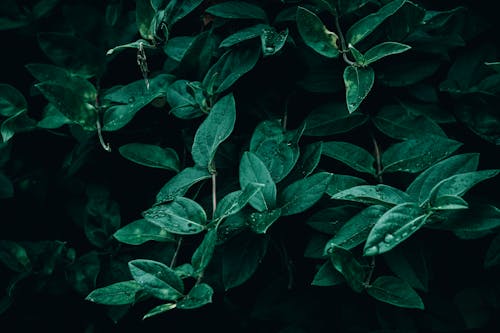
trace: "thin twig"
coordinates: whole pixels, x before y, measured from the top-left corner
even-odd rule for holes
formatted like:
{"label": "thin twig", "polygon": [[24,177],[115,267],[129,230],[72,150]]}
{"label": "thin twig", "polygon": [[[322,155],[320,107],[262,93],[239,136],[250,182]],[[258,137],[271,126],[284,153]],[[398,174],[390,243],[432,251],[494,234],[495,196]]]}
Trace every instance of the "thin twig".
{"label": "thin twig", "polygon": [[344,61],[349,65],[353,66],[357,66],[357,63],[349,59],[347,55],[350,52],[347,46],[342,30],[340,26],[339,19],[338,15],[335,15],[335,24],[336,28],[341,44],[341,48],[340,52],[342,55]]}
{"label": "thin twig", "polygon": [[103,137],[101,125],[99,119],[99,117],[96,121],[97,134],[98,134],[99,141],[104,150],[108,151],[106,152],[111,152],[111,148],[109,144],[110,143],[105,143],[105,141]]}
{"label": "thin twig", "polygon": [[212,175],[211,180],[212,178],[212,220],[215,216],[215,213],[217,205],[216,188],[216,172],[213,172]]}
{"label": "thin twig", "polygon": [[177,245],[173,256],[170,265],[170,267],[173,268],[176,263],[177,258],[180,250],[183,238],[182,236],[179,236],[177,243]]}
{"label": "thin twig", "polygon": [[381,154],[380,149],[378,143],[373,135],[372,136],[372,140],[374,147],[375,156],[376,162],[376,166],[377,170],[376,177],[379,183],[383,183],[382,172]]}
{"label": "thin twig", "polygon": [[370,269],[368,273],[367,277],[364,283],[366,285],[364,286],[369,286],[371,282],[371,278],[372,279],[376,264],[376,257],[374,256],[372,256],[371,264],[370,265]]}

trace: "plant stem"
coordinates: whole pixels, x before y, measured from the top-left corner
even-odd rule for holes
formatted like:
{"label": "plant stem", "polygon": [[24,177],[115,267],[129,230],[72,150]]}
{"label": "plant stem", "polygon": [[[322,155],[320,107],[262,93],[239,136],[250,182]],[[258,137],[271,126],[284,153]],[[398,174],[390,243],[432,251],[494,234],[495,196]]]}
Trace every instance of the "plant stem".
{"label": "plant stem", "polygon": [[371,137],[373,142],[375,155],[377,172],[376,176],[377,180],[379,183],[383,183],[382,172],[381,154],[380,149],[378,143],[373,135]]}
{"label": "plant stem", "polygon": [[376,257],[374,256],[372,256],[372,259],[370,265],[370,269],[368,273],[367,277],[364,283],[366,285],[364,286],[369,286],[371,282],[376,265]]}
{"label": "plant stem", "polygon": [[349,50],[346,43],[345,38],[341,29],[338,15],[334,15],[335,20],[335,24],[341,44],[341,48],[340,52],[342,55],[343,59],[348,65],[353,66],[357,66],[357,63],[353,61],[348,58],[347,54]]}
{"label": "plant stem", "polygon": [[106,152],[111,152],[111,148],[108,142],[106,144],[102,134],[102,130],[101,126],[100,121],[98,118],[96,121],[97,134],[99,139],[99,141],[104,150],[108,151]]}
{"label": "plant stem", "polygon": [[216,188],[216,172],[213,172],[212,175],[211,179],[212,181],[212,220],[215,216],[215,213],[217,205]]}
{"label": "plant stem", "polygon": [[181,237],[180,235],[177,242],[177,245],[173,256],[171,260],[170,267],[173,268],[173,267],[176,263],[177,258],[180,250],[183,239],[182,235]]}

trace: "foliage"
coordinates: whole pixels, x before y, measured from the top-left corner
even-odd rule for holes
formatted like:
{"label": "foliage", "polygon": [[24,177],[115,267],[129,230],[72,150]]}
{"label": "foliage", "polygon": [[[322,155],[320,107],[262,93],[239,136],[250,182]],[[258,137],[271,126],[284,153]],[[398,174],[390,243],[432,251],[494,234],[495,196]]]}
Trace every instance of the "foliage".
{"label": "foliage", "polygon": [[[190,330],[192,318],[237,317],[227,330],[256,332],[382,332],[451,331],[479,328],[498,329],[498,320],[491,315],[499,310],[500,200],[489,193],[498,187],[500,131],[500,62],[497,20],[479,4],[452,1],[364,0],[215,1],[141,0],[75,1],[41,0],[22,5],[10,0],[0,4],[0,25],[6,55],[0,93],[0,204],[4,229],[0,243],[0,268],[4,290],[0,302],[0,316],[18,322],[30,310],[29,297],[41,297],[57,304],[76,304],[69,311],[88,331],[112,322],[131,330],[135,317]],[[99,314],[94,318],[78,317],[78,305]]]}

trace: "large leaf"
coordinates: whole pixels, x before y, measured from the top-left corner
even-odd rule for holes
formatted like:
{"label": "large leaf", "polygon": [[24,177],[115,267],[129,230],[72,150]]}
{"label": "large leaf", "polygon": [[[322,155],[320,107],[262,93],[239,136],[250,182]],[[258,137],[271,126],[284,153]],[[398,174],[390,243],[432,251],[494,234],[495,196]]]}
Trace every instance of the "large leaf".
{"label": "large leaf", "polygon": [[345,68],[343,76],[345,86],[346,90],[346,100],[347,106],[349,113],[356,111],[359,107],[361,103],[367,96],[373,86],[375,75],[373,69],[370,67],[361,67],[349,66]]}
{"label": "large leaf", "polygon": [[397,0],[390,2],[381,8],[376,12],[364,17],[352,25],[347,32],[346,37],[347,40],[350,44],[355,45],[366,37],[370,34],[383,22],[388,18],[399,10],[404,4],[407,0]]}
{"label": "large leaf", "polygon": [[283,216],[291,215],[303,212],[311,207],[320,200],[327,188],[332,178],[332,174],[325,172],[321,172],[297,181],[286,187],[280,194],[278,200],[281,210]]}
{"label": "large leaf", "polygon": [[421,136],[420,138],[407,140],[403,142],[392,145],[382,154],[382,158],[383,172],[405,172],[414,173],[419,172],[431,166],[437,162],[449,156],[456,150],[462,146],[462,143],[454,140],[438,136]]}
{"label": "large leaf", "polygon": [[453,211],[447,214],[446,220],[432,224],[433,228],[453,231],[458,237],[468,239],[482,237],[491,233],[499,228],[500,228],[500,209],[492,205],[486,204],[473,204],[467,209]]}
{"label": "large leaf", "polygon": [[306,130],[304,131],[304,135],[311,136],[326,136],[348,132],[351,130],[364,124],[368,119],[367,115],[359,112],[350,114],[347,109],[345,103],[328,103],[314,109],[305,119],[306,124]]}
{"label": "large leaf", "polygon": [[15,133],[25,132],[34,129],[36,125],[36,121],[28,116],[27,111],[19,111],[18,113],[6,119],[1,123],[0,130],[1,136],[4,142],[6,142],[13,137]]}
{"label": "large leaf", "polygon": [[27,104],[26,100],[22,94],[18,90],[12,86],[7,84],[0,83],[0,115],[5,117],[9,117],[17,114],[20,112],[27,110]]}
{"label": "large leaf", "polygon": [[408,283],[398,278],[391,276],[379,276],[367,289],[367,293],[374,298],[382,302],[388,303],[399,307],[408,308],[424,309],[424,305],[422,300],[418,294],[411,287]]}
{"label": "large leaf", "polygon": [[245,152],[241,159],[239,169],[239,177],[240,185],[243,189],[250,183],[259,183],[264,185],[260,191],[250,198],[249,204],[260,212],[275,208],[276,202],[276,186],[269,172],[263,162],[259,158],[258,156],[250,152]]}
{"label": "large leaf", "polygon": [[330,141],[332,142],[323,142],[323,155],[330,157],[342,162],[357,171],[374,175],[376,174],[374,167],[375,159],[369,152],[362,148],[353,144],[346,142]]}
{"label": "large leaf", "polygon": [[171,26],[187,15],[195,10],[204,0],[174,0],[169,2],[165,10],[166,12],[166,21],[169,26]]}
{"label": "large leaf", "polygon": [[341,273],[344,277],[346,281],[353,290],[357,292],[361,292],[364,288],[365,278],[367,273],[362,265],[358,261],[351,252],[342,248],[336,247],[332,249],[330,254],[330,258],[335,269]]}
{"label": "large leaf", "polygon": [[206,9],[206,12],[215,16],[228,19],[253,19],[265,21],[267,20],[267,15],[265,11],[260,7],[243,1],[228,1],[218,4],[214,5]]}
{"label": "large leaf", "polygon": [[144,288],[144,290],[153,296],[160,299],[173,301],[182,297],[184,290],[184,285],[182,281],[173,270],[164,264],[156,261],[143,259],[137,259],[129,262],[128,265],[130,272],[136,282]]}
{"label": "large leaf", "polygon": [[260,37],[262,34],[264,29],[269,27],[269,25],[263,24],[256,24],[258,25],[251,26],[240,30],[232,34],[227,37],[220,43],[219,47],[230,47],[239,43],[255,38]]}
{"label": "large leaf", "polygon": [[137,28],[141,36],[146,39],[151,40],[154,38],[154,31],[151,31],[150,26],[151,28],[151,22],[155,14],[155,11],[151,4],[151,0],[136,0],[136,20]]}
{"label": "large leaf", "polygon": [[332,199],[346,200],[370,204],[376,204],[393,206],[399,204],[410,201],[410,197],[404,192],[388,185],[381,184],[377,185],[362,185],[353,187],[343,191],[339,192],[332,196]]}
{"label": "large leaf", "polygon": [[198,166],[212,170],[213,168],[212,163],[217,149],[220,144],[229,137],[234,127],[236,115],[235,101],[232,94],[228,94],[222,98],[214,105],[209,114],[197,130],[194,140],[191,153],[192,153],[193,159]]}
{"label": "large leaf", "polygon": [[332,260],[326,260],[323,265],[319,268],[312,281],[311,284],[315,286],[332,286],[337,285],[345,281],[344,277],[340,272],[335,269],[331,261]]}
{"label": "large leaf", "polygon": [[91,292],[86,298],[86,300],[97,303],[101,304],[110,305],[124,305],[131,304],[135,303],[137,294],[144,289],[138,282],[132,280],[128,281],[119,282],[97,289]]}
{"label": "large leaf", "polygon": [[195,83],[184,80],[177,80],[168,87],[166,91],[166,95],[167,103],[171,106],[170,112],[179,118],[184,119],[190,119],[198,117],[204,114],[196,98]]}
{"label": "large leaf", "polygon": [[257,183],[248,183],[243,189],[238,191],[232,192],[223,197],[217,205],[214,215],[214,219],[222,219],[234,214],[238,212],[248,203],[251,198],[261,191],[264,185]]}
{"label": "large leaf", "polygon": [[364,64],[365,66],[370,64],[390,55],[398,54],[405,52],[411,48],[411,46],[395,42],[386,42],[375,45],[364,53],[364,58],[365,59]]}
{"label": "large leaf", "polygon": [[193,286],[193,287],[185,297],[181,299],[177,302],[177,308],[182,309],[195,309],[212,302],[213,289],[208,284],[204,283],[200,283]]}
{"label": "large leaf", "polygon": [[371,256],[383,253],[390,250],[400,243],[404,241],[424,225],[429,215],[419,206],[415,203],[403,203],[392,208],[383,214],[373,227],[368,236],[364,249],[365,256]]}
{"label": "large leaf", "polygon": [[198,276],[203,273],[203,272],[210,262],[212,258],[215,248],[217,244],[217,231],[215,228],[207,231],[202,241],[193,254],[191,259],[191,263],[194,269],[195,275]]}
{"label": "large leaf", "polygon": [[173,242],[175,237],[166,230],[162,228],[156,224],[150,222],[144,219],[140,219],[126,225],[118,230],[113,234],[114,238],[123,243],[131,245],[140,245],[146,242],[151,240],[161,242]]}
{"label": "large leaf", "polygon": [[365,185],[368,183],[365,180],[357,177],[346,175],[338,174],[334,174],[326,192],[328,195],[332,196],[340,192],[356,186]]}
{"label": "large leaf", "polygon": [[331,58],[337,57],[339,54],[337,43],[338,37],[335,33],[328,30],[318,16],[309,10],[303,7],[298,7],[296,17],[298,30],[306,45],[308,46],[318,53],[326,57]]}
{"label": "large leaf", "polygon": [[159,203],[170,201],[185,194],[191,186],[203,180],[210,178],[211,176],[206,168],[194,167],[189,167],[184,169],[179,173],[172,178],[161,188],[156,197],[156,202]]}
{"label": "large leaf", "polygon": [[190,199],[182,197],[177,197],[172,202],[155,206],[154,206],[143,213],[144,218],[148,221],[161,227],[172,233],[176,234],[187,235],[200,233],[204,230],[207,219],[206,213],[200,205],[194,201]]}
{"label": "large leaf", "polygon": [[132,161],[138,164],[150,167],[170,170],[178,172],[179,170],[179,158],[175,150],[168,148],[164,148],[154,145],[138,143],[132,143],[121,146],[119,149],[120,154],[127,159]]}

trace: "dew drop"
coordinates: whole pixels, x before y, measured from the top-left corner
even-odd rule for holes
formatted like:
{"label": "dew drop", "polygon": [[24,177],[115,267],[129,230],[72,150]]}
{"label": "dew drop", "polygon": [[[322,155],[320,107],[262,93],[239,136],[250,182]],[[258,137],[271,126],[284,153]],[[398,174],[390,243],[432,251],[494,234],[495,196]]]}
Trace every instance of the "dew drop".
{"label": "dew drop", "polygon": [[275,50],[275,48],[273,47],[266,47],[265,50],[266,53],[273,53]]}
{"label": "dew drop", "polygon": [[329,247],[326,252],[329,254],[332,254],[333,252],[333,247]]}
{"label": "dew drop", "polygon": [[404,238],[408,236],[408,232],[404,232],[401,236],[403,237],[401,238]]}
{"label": "dew drop", "polygon": [[135,102],[135,98],[134,97],[130,97],[128,100],[128,104],[129,102],[130,104]]}
{"label": "dew drop", "polygon": [[364,254],[368,256],[374,255],[378,254],[379,251],[378,246],[373,246],[371,247],[370,247],[366,249]]}
{"label": "dew drop", "polygon": [[387,234],[384,239],[384,242],[389,243],[395,240],[395,239],[394,235],[391,234]]}

